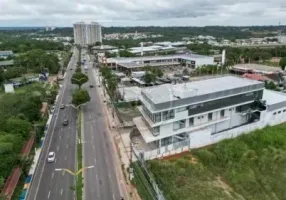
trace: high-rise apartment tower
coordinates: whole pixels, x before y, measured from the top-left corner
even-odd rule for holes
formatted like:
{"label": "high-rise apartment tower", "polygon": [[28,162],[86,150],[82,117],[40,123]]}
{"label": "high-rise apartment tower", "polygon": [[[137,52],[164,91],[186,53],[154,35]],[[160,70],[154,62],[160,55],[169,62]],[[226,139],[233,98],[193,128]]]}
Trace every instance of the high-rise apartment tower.
{"label": "high-rise apartment tower", "polygon": [[102,38],[101,25],[95,22],[92,22],[89,24],[83,22],[79,22],[74,24],[74,40],[75,44],[77,44],[81,46],[93,45],[97,42],[102,42]]}

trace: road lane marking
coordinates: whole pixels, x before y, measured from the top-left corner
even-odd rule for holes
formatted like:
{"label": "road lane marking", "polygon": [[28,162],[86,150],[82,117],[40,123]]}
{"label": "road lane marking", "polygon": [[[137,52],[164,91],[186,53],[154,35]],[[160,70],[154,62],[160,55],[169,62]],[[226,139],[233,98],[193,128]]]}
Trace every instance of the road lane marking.
{"label": "road lane marking", "polygon": [[50,196],[50,190],[48,193],[48,199]]}
{"label": "road lane marking", "polygon": [[57,160],[58,159],[55,159],[55,164]]}
{"label": "road lane marking", "polygon": [[69,128],[70,129],[71,129],[70,125]]}
{"label": "road lane marking", "polygon": [[96,159],[94,159],[95,165],[96,163]]}
{"label": "road lane marking", "polygon": [[54,176],[54,171],[52,174],[52,180]]}
{"label": "road lane marking", "polygon": [[61,133],[63,130],[63,128],[61,128]]}
{"label": "road lane marking", "polygon": [[66,144],[66,148],[68,148],[68,144]]}
{"label": "road lane marking", "polygon": [[59,150],[59,146],[57,146],[57,152]]}
{"label": "road lane marking", "polygon": [[113,193],[113,200],[115,200],[115,197]]}
{"label": "road lane marking", "polygon": [[111,177],[110,173],[109,172],[108,175],[110,179]]}
{"label": "road lane marking", "polygon": [[63,192],[63,189],[61,189],[61,196]]}
{"label": "road lane marking", "polygon": [[68,158],[65,156],[64,160],[66,160]]}
{"label": "road lane marking", "polygon": [[61,139],[61,135],[60,134],[59,139]]}
{"label": "road lane marking", "polygon": [[94,143],[93,145],[94,150],[95,148]]}
{"label": "road lane marking", "polygon": [[69,133],[67,137],[69,138]]}

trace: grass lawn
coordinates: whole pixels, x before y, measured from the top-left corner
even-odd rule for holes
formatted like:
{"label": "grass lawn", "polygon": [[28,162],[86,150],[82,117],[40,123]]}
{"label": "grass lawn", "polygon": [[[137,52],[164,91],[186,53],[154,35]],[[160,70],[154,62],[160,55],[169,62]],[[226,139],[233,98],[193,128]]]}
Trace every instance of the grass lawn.
{"label": "grass lawn", "polygon": [[282,124],[274,127],[267,127],[262,130],[258,130],[231,140],[226,140],[207,148],[195,150],[184,156],[179,158],[166,160],[152,160],[147,163],[158,184],[168,200],[192,200],[196,199],[203,200],[286,200],[286,194],[285,186],[286,182],[286,124]]}

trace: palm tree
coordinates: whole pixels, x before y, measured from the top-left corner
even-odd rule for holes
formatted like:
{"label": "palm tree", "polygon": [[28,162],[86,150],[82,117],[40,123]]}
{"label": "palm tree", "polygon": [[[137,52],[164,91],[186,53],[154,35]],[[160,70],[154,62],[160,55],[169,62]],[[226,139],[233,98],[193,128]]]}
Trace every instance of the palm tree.
{"label": "palm tree", "polygon": [[115,92],[118,86],[117,83],[116,77],[113,75],[109,77],[108,77],[107,81],[108,87],[109,93],[110,91],[111,99],[114,100],[115,94]]}

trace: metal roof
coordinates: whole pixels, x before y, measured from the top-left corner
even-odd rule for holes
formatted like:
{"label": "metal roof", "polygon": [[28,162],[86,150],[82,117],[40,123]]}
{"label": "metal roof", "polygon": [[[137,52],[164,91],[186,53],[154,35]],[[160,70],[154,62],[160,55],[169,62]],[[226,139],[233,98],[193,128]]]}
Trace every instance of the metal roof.
{"label": "metal roof", "polygon": [[153,60],[174,59],[179,59],[191,60],[203,58],[214,58],[210,56],[209,56],[194,54],[177,54],[173,55],[169,55],[155,56],[151,56],[133,57],[125,57],[111,58],[107,58],[107,63],[121,63],[136,62]]}
{"label": "metal roof", "polygon": [[0,54],[13,54],[13,51],[9,50],[3,50],[5,51],[0,51]]}
{"label": "metal roof", "polygon": [[209,101],[214,99],[223,98],[227,96],[232,96],[241,93],[245,93],[251,91],[260,90],[264,88],[264,83],[259,81],[242,78],[231,76],[222,77],[204,80],[196,81],[180,84],[166,84],[158,86],[150,87],[143,89],[142,92],[143,101],[150,105],[148,107],[153,110],[157,110],[189,104],[200,102]]}
{"label": "metal roof", "polygon": [[10,66],[14,64],[14,61],[13,60],[9,60],[7,61],[0,61],[0,66]]}

